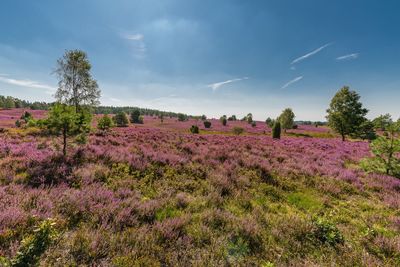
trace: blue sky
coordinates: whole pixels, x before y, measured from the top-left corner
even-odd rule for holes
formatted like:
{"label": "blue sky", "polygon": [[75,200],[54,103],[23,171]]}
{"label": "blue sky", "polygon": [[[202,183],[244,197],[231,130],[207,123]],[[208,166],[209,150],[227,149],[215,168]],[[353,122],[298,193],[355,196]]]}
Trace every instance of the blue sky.
{"label": "blue sky", "polygon": [[280,0],[240,0],[140,0],[70,0],[66,1],[42,0],[35,1],[3,0],[0,11],[0,94],[11,95],[25,99],[50,101],[58,82],[52,74],[57,59],[68,49],[82,49],[87,52],[93,66],[93,74],[102,89],[102,105],[131,105],[219,117],[224,114],[235,114],[240,116],[252,112],[256,119],[264,119],[268,116],[275,117],[286,107],[292,107],[298,119],[323,120],[331,98],[339,88],[346,84],[360,93],[364,104],[370,111],[369,118],[384,113],[390,113],[397,119],[400,115],[400,15],[400,2],[395,0],[378,1],[362,0],[345,1],[309,0],[298,1]]}

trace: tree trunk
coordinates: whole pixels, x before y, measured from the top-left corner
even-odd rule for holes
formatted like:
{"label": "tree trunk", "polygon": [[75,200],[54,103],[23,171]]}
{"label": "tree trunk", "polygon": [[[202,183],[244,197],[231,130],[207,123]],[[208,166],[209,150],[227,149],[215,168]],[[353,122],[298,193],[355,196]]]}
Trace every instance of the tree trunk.
{"label": "tree trunk", "polygon": [[342,140],[344,143],[345,139],[345,135],[344,134],[340,134],[342,135]]}

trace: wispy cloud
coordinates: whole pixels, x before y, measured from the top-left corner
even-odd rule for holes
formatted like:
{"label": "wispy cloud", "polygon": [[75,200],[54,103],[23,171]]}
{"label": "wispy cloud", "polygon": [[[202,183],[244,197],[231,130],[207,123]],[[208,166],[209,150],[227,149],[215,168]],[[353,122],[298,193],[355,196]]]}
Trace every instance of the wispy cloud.
{"label": "wispy cloud", "polygon": [[144,37],[144,35],[142,34],[124,34],[122,37],[125,39],[135,41],[143,41]]}
{"label": "wispy cloud", "polygon": [[336,58],[336,60],[340,61],[347,60],[357,59],[359,57],[359,53],[351,53],[353,54],[344,55]]}
{"label": "wispy cloud", "polygon": [[135,34],[127,33],[121,33],[120,35],[122,39],[128,40],[133,49],[133,53],[134,57],[139,58],[143,58],[146,56],[147,48],[145,41],[145,37],[143,34],[139,33],[133,33]]}
{"label": "wispy cloud", "polygon": [[333,44],[331,43],[327,43],[329,44],[326,44],[316,49],[311,52],[304,55],[295,59],[291,62],[292,65],[304,60],[318,53],[329,46]]}
{"label": "wispy cloud", "polygon": [[13,85],[24,87],[28,88],[43,89],[47,90],[47,93],[54,93],[56,90],[56,88],[52,86],[35,81],[30,80],[20,79],[9,78],[8,76],[1,74],[0,77],[0,82],[1,82]]}
{"label": "wispy cloud", "polygon": [[281,87],[281,89],[284,89],[297,82],[303,79],[303,76],[298,76],[300,77],[297,77],[290,81],[286,83],[286,84]]}
{"label": "wispy cloud", "polygon": [[218,89],[222,86],[228,84],[240,81],[249,79],[249,77],[245,77],[241,78],[238,78],[225,81],[221,82],[213,83],[214,84],[210,84],[206,87],[212,88],[214,91]]}

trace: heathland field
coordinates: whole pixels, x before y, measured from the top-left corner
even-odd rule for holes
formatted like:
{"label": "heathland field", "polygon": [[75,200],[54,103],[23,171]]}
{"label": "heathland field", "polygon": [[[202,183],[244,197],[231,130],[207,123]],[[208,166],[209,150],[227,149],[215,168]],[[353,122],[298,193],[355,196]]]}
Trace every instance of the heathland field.
{"label": "heathland field", "polygon": [[[66,157],[62,153],[62,138],[48,135],[37,127],[15,127],[15,121],[23,115],[24,109],[0,110],[0,255],[10,259],[29,254],[26,244],[41,252],[37,254],[41,266],[296,266],[400,266],[400,180],[390,175],[365,171],[360,166],[361,159],[371,156],[369,142],[356,139],[344,141],[326,126],[301,125],[282,134],[281,139],[272,139],[270,128],[263,122],[228,121],[226,127],[218,120],[210,120],[211,128],[205,128],[201,119],[180,121],[174,118],[143,117],[143,124],[132,124],[103,131],[92,129],[84,143],[69,138]],[[46,111],[29,111],[35,119],[47,117]],[[199,126],[199,134],[188,131],[192,125]],[[241,133],[232,131],[235,127],[244,129]]]}

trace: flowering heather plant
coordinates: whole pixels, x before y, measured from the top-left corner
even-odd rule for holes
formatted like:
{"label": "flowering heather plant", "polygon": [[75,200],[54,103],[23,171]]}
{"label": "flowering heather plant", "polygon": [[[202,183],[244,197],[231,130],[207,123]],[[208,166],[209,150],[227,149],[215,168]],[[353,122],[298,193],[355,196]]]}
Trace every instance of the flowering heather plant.
{"label": "flowering heather plant", "polygon": [[[59,150],[57,137],[29,134],[27,129],[13,130],[0,133],[0,255],[13,259],[23,239],[31,234],[37,224],[49,217],[57,219],[58,240],[41,255],[40,262],[47,266],[62,265],[130,266],[141,265],[152,266],[201,265],[206,262],[212,265],[261,265],[267,263],[278,266],[299,265],[323,266],[332,264],[358,266],[378,265],[397,266],[400,259],[398,246],[399,236],[400,180],[388,175],[363,172],[358,161],[370,155],[369,143],[360,141],[344,142],[337,138],[302,137],[300,133],[326,134],[327,128],[298,125],[298,129],[289,131],[278,140],[273,140],[265,123],[257,123],[254,128],[246,122],[229,121],[225,127],[218,121],[212,121],[212,128],[206,130],[201,120],[178,121],[166,117],[162,124],[158,118],[145,116],[143,124],[111,129],[107,135],[90,134],[87,144],[81,145],[71,142],[71,151],[64,161],[58,161]],[[191,125],[196,125],[203,131],[195,135],[188,131]],[[246,131],[239,136],[232,133],[233,127],[242,127]],[[296,130],[298,135],[289,135]]]}

